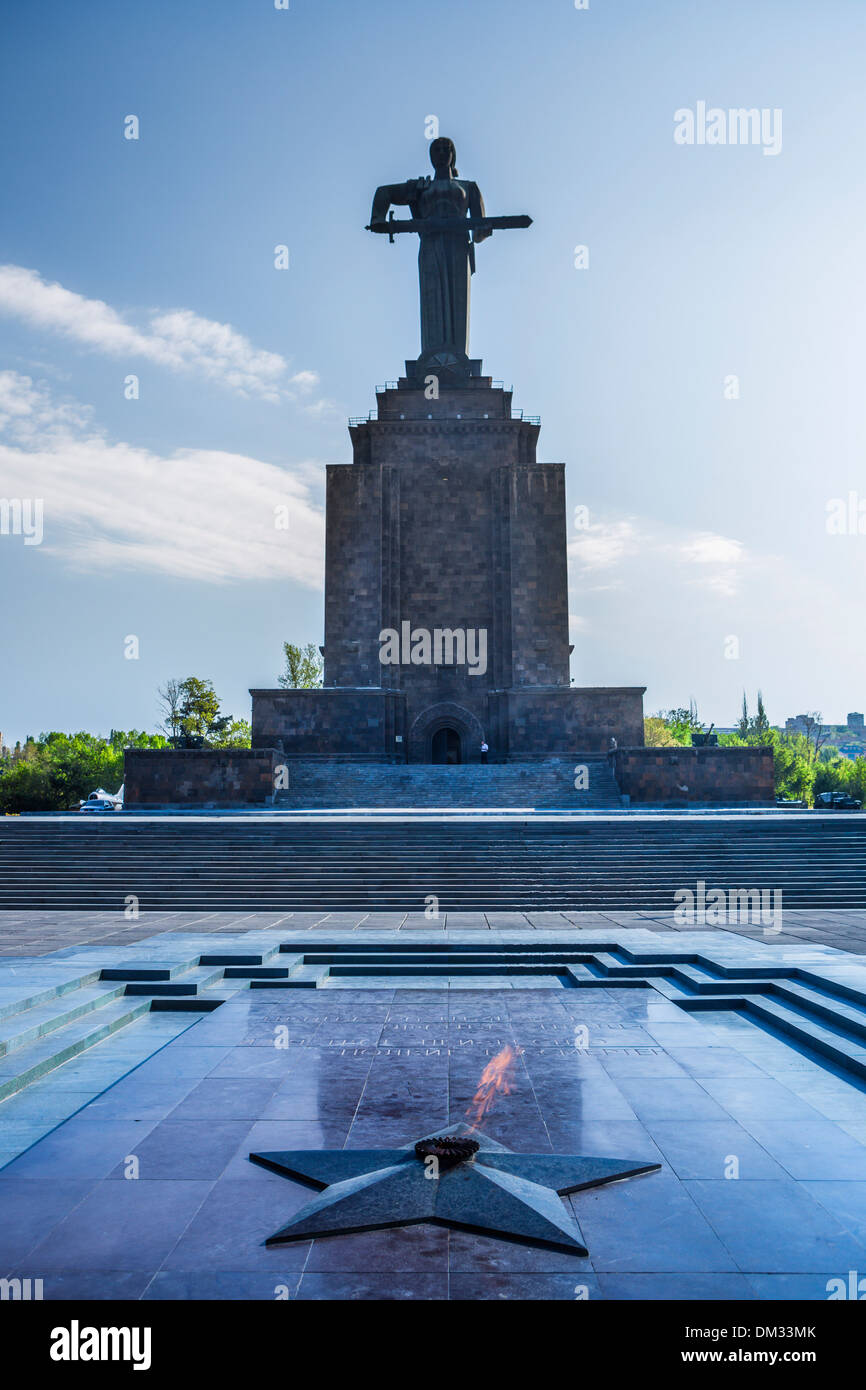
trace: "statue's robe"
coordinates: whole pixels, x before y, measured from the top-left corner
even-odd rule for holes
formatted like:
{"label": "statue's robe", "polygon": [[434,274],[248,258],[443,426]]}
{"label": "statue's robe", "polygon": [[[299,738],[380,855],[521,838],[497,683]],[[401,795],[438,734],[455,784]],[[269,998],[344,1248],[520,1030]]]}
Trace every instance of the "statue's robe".
{"label": "statue's robe", "polygon": [[[420,232],[419,277],[422,357],[442,351],[467,355],[469,338],[470,277],[475,268],[474,247],[468,229],[464,235],[439,231]],[[427,177],[378,188],[374,197],[371,221],[385,220],[390,205],[408,205],[412,218],[421,221],[430,218],[465,219],[467,213],[473,218],[485,216],[483,199],[476,183],[460,179],[438,180]]]}

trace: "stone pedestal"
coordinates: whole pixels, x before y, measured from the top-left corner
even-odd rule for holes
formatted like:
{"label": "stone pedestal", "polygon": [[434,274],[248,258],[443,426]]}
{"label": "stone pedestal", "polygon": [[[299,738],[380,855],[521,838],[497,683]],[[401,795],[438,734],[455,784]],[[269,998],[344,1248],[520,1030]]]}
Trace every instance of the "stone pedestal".
{"label": "stone pedestal", "polygon": [[[481,362],[467,360],[461,371],[437,372],[408,362],[406,376],[378,390],[376,418],[350,422],[353,463],[328,466],[327,481],[324,690],[292,692],[253,690],[253,746],[276,747],[287,757],[319,757],[428,762],[450,756],[463,762],[479,760],[482,740],[489,742],[491,762],[607,750],[611,737],[630,745],[642,743],[642,687],[579,690],[570,688],[564,464],[536,461],[540,420],[512,410],[512,393],[481,373]],[[396,634],[399,660],[382,664],[383,633]]]}

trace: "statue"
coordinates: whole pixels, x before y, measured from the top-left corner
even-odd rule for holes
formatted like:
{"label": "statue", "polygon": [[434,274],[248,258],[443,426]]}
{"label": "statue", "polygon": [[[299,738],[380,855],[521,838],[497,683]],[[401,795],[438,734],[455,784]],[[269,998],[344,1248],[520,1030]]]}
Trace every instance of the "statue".
{"label": "statue", "polygon": [[[475,270],[475,247],[499,228],[529,227],[532,219],[527,216],[487,217],[478,184],[458,178],[454,141],[441,136],[430,144],[430,158],[435,172],[432,178],[428,176],[397,184],[380,186],[374,194],[369,231],[388,234],[392,244],[395,233],[418,232],[420,240],[419,273],[421,329],[421,364],[462,369],[468,365],[470,276]],[[408,205],[412,218],[395,220],[391,205]]]}

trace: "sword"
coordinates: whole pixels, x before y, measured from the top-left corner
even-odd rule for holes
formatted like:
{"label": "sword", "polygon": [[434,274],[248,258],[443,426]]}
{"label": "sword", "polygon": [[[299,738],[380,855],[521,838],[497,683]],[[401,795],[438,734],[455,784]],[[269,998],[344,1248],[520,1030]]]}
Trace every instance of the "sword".
{"label": "sword", "polygon": [[394,235],[399,233],[414,232],[421,234],[428,232],[437,232],[465,235],[470,232],[491,231],[499,229],[528,228],[532,223],[532,219],[529,215],[500,216],[477,218],[456,218],[438,217],[422,219],[395,219],[392,209],[388,220],[367,225],[365,229],[372,232],[389,234],[389,242],[393,244]]}

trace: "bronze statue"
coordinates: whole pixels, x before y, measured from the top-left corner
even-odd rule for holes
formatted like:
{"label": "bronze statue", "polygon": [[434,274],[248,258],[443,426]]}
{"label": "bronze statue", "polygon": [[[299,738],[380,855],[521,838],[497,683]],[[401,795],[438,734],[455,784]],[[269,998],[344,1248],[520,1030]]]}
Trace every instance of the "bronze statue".
{"label": "bronze statue", "polygon": [[[368,230],[388,234],[391,243],[396,232],[418,232],[420,240],[419,271],[421,327],[421,362],[457,367],[468,361],[470,276],[475,270],[475,245],[489,237],[498,228],[529,227],[532,219],[526,216],[487,218],[478,184],[458,178],[454,142],[443,136],[432,141],[429,154],[435,172],[432,178],[428,176],[378,188],[374,196]],[[391,205],[408,205],[412,219],[395,220]]]}

